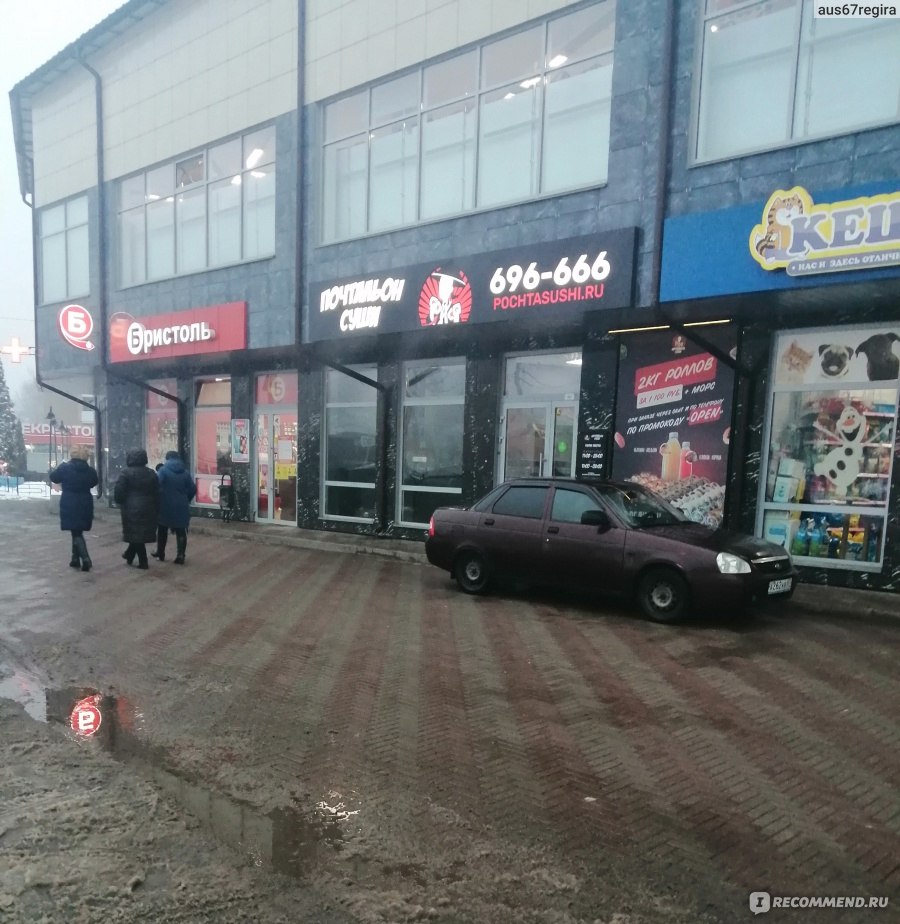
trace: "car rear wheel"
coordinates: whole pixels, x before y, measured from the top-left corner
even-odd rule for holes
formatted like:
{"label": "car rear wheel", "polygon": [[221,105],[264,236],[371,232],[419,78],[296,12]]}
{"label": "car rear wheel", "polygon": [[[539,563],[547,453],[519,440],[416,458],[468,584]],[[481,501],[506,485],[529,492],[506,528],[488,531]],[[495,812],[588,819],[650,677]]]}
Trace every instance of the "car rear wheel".
{"label": "car rear wheel", "polygon": [[460,554],[455,563],[454,574],[461,589],[468,594],[483,594],[487,592],[490,580],[489,568],[483,555],[474,551],[468,551]]}
{"label": "car rear wheel", "polygon": [[637,602],[643,614],[652,620],[664,623],[675,622],[684,616],[688,603],[688,587],[686,581],[674,570],[667,568],[654,568],[642,576],[639,582],[637,592]]}

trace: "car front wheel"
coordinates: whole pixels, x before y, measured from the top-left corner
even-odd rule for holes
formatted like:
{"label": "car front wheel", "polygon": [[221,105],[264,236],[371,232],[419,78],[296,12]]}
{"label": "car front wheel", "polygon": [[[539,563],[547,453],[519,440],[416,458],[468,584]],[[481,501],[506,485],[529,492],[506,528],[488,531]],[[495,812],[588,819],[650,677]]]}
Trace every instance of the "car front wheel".
{"label": "car front wheel", "polygon": [[639,582],[637,592],[637,602],[644,615],[654,621],[665,623],[675,622],[684,616],[688,603],[688,587],[686,582],[676,571],[666,568],[654,568],[643,575]]}
{"label": "car front wheel", "polygon": [[474,551],[460,553],[456,561],[454,572],[457,581],[461,589],[467,594],[486,594],[489,585],[490,577],[488,565],[483,555]]}

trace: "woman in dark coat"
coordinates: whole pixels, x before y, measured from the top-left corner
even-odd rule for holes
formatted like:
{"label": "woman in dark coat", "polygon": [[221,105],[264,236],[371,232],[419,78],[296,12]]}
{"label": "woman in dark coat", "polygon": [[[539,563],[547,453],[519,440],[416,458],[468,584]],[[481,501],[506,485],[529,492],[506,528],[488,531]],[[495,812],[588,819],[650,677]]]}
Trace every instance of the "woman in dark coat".
{"label": "woman in dark coat", "polygon": [[147,466],[148,457],[145,449],[130,450],[126,456],[126,470],[121,473],[114,488],[114,500],[121,509],[123,539],[128,545],[122,556],[130,566],[137,555],[139,568],[147,570],[148,564],[145,544],[155,540],[158,516],[159,494],[159,483],[155,472]]}
{"label": "woman in dark coat", "polygon": [[59,508],[61,530],[71,532],[72,540],[70,566],[86,572],[91,570],[92,564],[87,548],[83,533],[91,530],[94,508],[92,490],[98,483],[98,473],[87,462],[91,451],[85,446],[74,446],[71,450],[71,460],[58,466],[50,475],[51,482],[61,485],[62,491]]}
{"label": "woman in dark coat", "polygon": [[187,539],[187,529],[190,517],[190,504],[196,494],[196,485],[176,451],[170,451],[166,453],[164,464],[156,471],[160,487],[160,501],[156,551],[151,554],[160,561],[164,561],[168,530],[175,532],[177,553],[173,563],[184,565]]}

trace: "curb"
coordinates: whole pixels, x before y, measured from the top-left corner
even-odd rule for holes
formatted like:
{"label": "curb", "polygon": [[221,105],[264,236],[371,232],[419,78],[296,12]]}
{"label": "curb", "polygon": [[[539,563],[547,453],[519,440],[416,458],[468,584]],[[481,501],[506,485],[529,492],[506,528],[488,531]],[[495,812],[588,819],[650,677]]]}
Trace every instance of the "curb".
{"label": "curb", "polygon": [[796,587],[789,606],[804,613],[825,616],[838,613],[841,617],[893,626],[900,628],[900,595],[889,591],[876,591],[807,583],[799,583]]}
{"label": "curb", "polygon": [[368,555],[415,564],[426,564],[427,560],[425,553],[381,546],[379,540],[373,539],[358,541],[343,538],[350,534],[341,534],[341,541],[332,541],[293,535],[275,536],[240,530],[230,531],[226,528],[214,528],[197,522],[197,518],[192,518],[190,529],[193,534],[233,540],[249,541],[265,545],[350,554]]}

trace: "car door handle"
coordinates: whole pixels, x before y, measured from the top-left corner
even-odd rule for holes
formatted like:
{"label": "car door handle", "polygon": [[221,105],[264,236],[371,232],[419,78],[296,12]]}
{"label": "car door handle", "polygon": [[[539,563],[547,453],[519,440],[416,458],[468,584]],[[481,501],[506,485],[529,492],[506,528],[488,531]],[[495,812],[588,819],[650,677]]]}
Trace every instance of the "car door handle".
{"label": "car door handle", "polygon": [[547,530],[548,533],[556,534],[559,533],[559,527],[554,526],[550,526]]}
{"label": "car door handle", "polygon": [[488,518],[484,520],[484,525],[489,526],[494,525],[495,521],[493,518]]}

